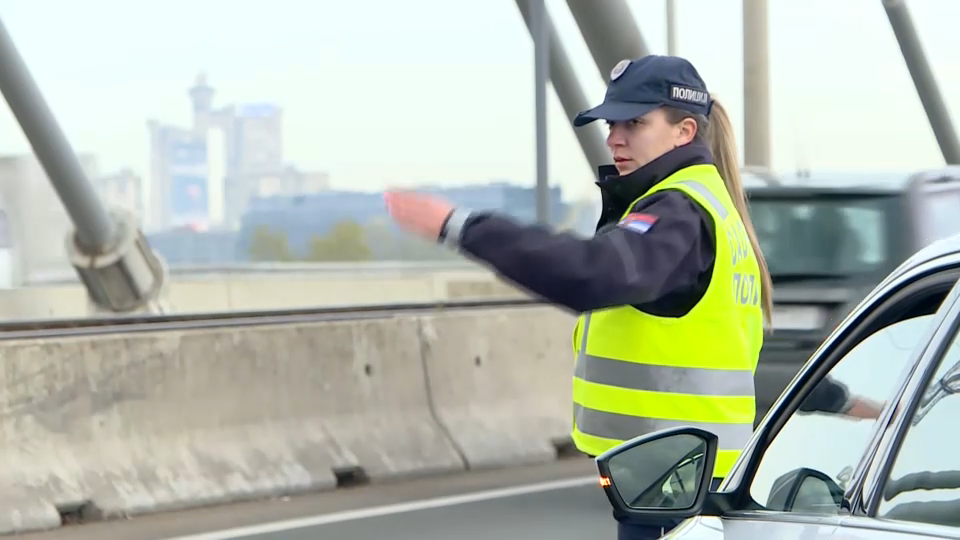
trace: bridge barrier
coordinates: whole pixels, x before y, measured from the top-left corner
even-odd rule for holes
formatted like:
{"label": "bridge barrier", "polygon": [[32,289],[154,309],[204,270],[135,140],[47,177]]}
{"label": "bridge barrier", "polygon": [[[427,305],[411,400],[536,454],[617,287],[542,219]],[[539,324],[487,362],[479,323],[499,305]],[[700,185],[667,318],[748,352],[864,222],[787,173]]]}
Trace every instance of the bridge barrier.
{"label": "bridge barrier", "polygon": [[[242,311],[297,309],[313,307],[429,302],[448,300],[512,298],[522,297],[526,294],[499,279],[488,270],[460,270],[391,275],[337,274],[302,275],[224,276],[214,280],[208,276],[192,279],[174,279],[169,284],[167,302],[173,313],[208,313]],[[0,290],[0,319],[78,318],[87,316],[89,307],[85,290],[79,283],[65,283]]]}
{"label": "bridge barrier", "polygon": [[0,534],[57,528],[65,514],[104,519],[329,489],[358,480],[377,480],[556,459],[552,441],[569,433],[572,317],[547,306],[438,312],[432,314],[237,328],[158,331],[70,338],[4,341],[0,353],[0,442],[4,449],[0,470]]}
{"label": "bridge barrier", "polygon": [[479,310],[421,317],[424,338],[425,366],[433,404],[438,420],[449,432],[469,467],[476,468],[552,460],[571,432],[571,395],[573,364],[570,333],[575,321],[570,315],[550,307],[533,307],[498,311]]}

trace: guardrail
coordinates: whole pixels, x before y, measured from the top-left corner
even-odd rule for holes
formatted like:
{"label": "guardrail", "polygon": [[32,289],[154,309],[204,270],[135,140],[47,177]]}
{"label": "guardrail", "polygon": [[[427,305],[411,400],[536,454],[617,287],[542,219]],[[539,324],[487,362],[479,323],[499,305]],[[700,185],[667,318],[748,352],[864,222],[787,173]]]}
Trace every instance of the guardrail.
{"label": "guardrail", "polygon": [[113,316],[82,319],[46,319],[7,321],[0,322],[0,340],[27,339],[129,333],[133,332],[205,329],[231,327],[258,326],[344,320],[385,318],[429,312],[493,308],[506,308],[545,305],[542,301],[528,298],[370,305],[220,313],[194,313],[190,314]]}
{"label": "guardrail", "polygon": [[[473,270],[483,269],[482,265],[466,260],[460,261],[379,261],[357,262],[303,263],[260,263],[219,265],[177,265],[168,267],[171,277],[196,277],[200,278],[230,276],[277,275],[358,274],[397,274]],[[71,268],[67,267],[61,270],[53,270],[34,272],[24,281],[28,285],[46,285],[79,283],[76,273]]]}

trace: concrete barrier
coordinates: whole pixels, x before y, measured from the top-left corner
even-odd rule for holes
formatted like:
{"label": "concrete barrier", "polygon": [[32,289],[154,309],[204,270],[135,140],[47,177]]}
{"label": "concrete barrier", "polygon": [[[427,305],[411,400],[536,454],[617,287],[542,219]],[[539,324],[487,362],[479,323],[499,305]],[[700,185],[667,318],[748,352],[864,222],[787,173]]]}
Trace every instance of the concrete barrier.
{"label": "concrete barrier", "polygon": [[58,527],[63,513],[78,513],[87,518],[109,518],[334,488],[352,478],[383,479],[556,459],[553,442],[569,435],[572,317],[550,307],[444,312],[429,316],[354,320],[310,324],[146,333],[55,340],[12,341],[0,343],[0,445],[0,534]]}
{"label": "concrete barrier", "polygon": [[[427,272],[415,275],[354,275],[330,273],[316,276],[268,275],[260,277],[228,276],[221,278],[173,279],[169,285],[167,302],[173,313],[208,313],[240,311],[274,310],[357,305],[377,305],[395,303],[435,302],[445,300],[473,300],[521,297],[525,295],[516,288],[497,279],[491,272],[481,270]],[[89,309],[85,289],[77,283],[49,285],[0,290],[0,319],[30,319],[86,317]]]}
{"label": "concrete barrier", "polygon": [[446,282],[446,292],[440,296],[446,299],[455,300],[518,298],[529,296],[526,292],[502,279],[493,277],[486,279],[475,279],[471,280],[459,279],[452,279]]}
{"label": "concrete barrier", "polygon": [[457,445],[470,468],[477,468],[554,460],[557,456],[558,446],[565,444],[572,427],[571,390],[574,358],[570,345],[575,318],[551,306],[504,310],[475,310],[422,317],[426,370],[434,411]]}
{"label": "concrete barrier", "polygon": [[463,462],[436,423],[428,407],[417,320],[389,319],[250,329],[162,333],[41,342],[8,343],[3,346],[2,401],[0,429],[4,451],[0,467],[0,486],[23,502],[5,509],[27,513],[19,527],[10,521],[7,532],[45,528],[59,523],[59,512],[80,509],[92,516],[110,517],[335,487],[339,470],[347,474],[358,467],[371,478],[460,469]]}

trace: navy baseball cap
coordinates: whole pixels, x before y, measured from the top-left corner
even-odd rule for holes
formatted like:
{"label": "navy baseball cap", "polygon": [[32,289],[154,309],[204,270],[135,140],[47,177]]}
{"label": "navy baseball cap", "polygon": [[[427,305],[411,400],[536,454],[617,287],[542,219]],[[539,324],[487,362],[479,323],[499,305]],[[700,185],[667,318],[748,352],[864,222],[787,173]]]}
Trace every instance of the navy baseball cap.
{"label": "navy baseball cap", "polygon": [[584,126],[596,120],[617,121],[632,120],[662,106],[670,106],[696,114],[709,115],[712,100],[704,82],[693,65],[684,58],[674,56],[648,55],[634,60],[622,60],[613,68],[603,103],[577,115],[573,122],[576,127]]}

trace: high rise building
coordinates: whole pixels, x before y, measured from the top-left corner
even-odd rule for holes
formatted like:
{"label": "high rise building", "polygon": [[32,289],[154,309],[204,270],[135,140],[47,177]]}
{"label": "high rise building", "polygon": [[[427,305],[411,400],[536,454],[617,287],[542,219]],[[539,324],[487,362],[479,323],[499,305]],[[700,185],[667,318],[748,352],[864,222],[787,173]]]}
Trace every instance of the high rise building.
{"label": "high rise building", "polygon": [[[214,106],[215,90],[201,73],[188,91],[193,119],[192,125],[189,129],[150,123],[152,150],[151,229],[164,229],[181,226],[237,228],[251,198],[269,195],[297,195],[315,193],[328,189],[328,179],[326,173],[307,173],[283,162],[282,108],[272,103],[233,104],[218,108]],[[210,148],[207,135],[214,130],[220,132],[223,148]],[[217,207],[217,222],[210,218],[213,205]],[[223,163],[210,163],[214,156],[222,159]],[[210,203],[214,193],[220,200]]]}
{"label": "high rise building", "polygon": [[182,226],[207,227],[210,221],[209,201],[210,181],[208,172],[207,143],[205,135],[175,126],[164,125],[150,120],[151,162],[150,210],[147,229],[155,230]]}
{"label": "high rise building", "polygon": [[279,107],[267,103],[227,106],[218,113],[218,123],[224,135],[226,166],[223,182],[224,220],[227,226],[236,227],[251,198],[263,190],[287,193],[285,189],[281,131],[282,111]]}

